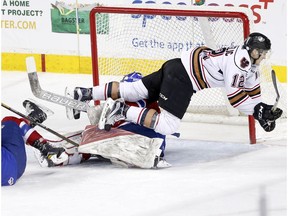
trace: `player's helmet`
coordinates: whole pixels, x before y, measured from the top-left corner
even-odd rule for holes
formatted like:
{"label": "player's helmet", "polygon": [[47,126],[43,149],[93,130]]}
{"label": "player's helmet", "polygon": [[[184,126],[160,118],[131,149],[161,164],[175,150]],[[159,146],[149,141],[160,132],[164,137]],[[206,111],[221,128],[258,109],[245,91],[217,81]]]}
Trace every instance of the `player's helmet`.
{"label": "player's helmet", "polygon": [[131,73],[126,75],[122,78],[121,82],[134,82],[139,80],[142,79],[142,74],[138,72],[135,71]]}
{"label": "player's helmet", "polygon": [[251,33],[247,39],[244,42],[243,48],[247,50],[248,50],[249,54],[254,49],[270,50],[271,48],[271,43],[269,39],[269,38],[262,34],[257,32],[253,33]]}

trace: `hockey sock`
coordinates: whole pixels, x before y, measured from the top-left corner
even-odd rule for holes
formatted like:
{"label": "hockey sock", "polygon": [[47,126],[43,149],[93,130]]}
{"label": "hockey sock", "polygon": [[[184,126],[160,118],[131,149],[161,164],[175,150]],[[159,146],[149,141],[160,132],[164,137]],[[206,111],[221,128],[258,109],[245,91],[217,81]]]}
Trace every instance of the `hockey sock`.
{"label": "hockey sock", "polygon": [[107,84],[93,87],[92,95],[94,100],[105,100],[109,97],[111,97],[112,83],[105,83]]}
{"label": "hockey sock", "polygon": [[23,135],[24,140],[27,144],[31,145],[37,140],[44,140],[42,136],[34,129],[24,121],[22,121],[19,126]]}
{"label": "hockey sock", "polygon": [[21,131],[23,139],[24,139],[25,143],[31,145],[37,140],[43,139],[43,137],[35,130],[28,124],[28,121],[22,118],[18,118],[10,116],[9,117],[5,117],[2,121],[14,121],[19,127]]}
{"label": "hockey sock", "polygon": [[[130,106],[126,113],[126,120],[134,123],[137,124],[153,129],[155,129],[156,126],[158,122],[158,114],[156,111],[152,116],[148,117],[151,114],[148,114],[149,110],[150,111],[149,109],[136,107]],[[144,124],[145,122],[146,116],[149,120],[147,121],[151,123],[148,125]],[[147,117],[147,113],[148,115]]]}

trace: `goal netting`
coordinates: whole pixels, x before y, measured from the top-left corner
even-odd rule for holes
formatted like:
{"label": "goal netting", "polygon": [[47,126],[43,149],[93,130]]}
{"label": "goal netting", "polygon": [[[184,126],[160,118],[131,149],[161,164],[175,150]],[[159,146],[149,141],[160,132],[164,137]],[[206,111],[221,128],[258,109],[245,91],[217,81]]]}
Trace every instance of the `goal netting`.
{"label": "goal netting", "polygon": [[[126,74],[136,71],[146,75],[158,70],[166,60],[180,57],[182,51],[195,47],[204,45],[214,49],[229,45],[240,45],[252,30],[253,25],[250,11],[243,8],[234,9],[230,8],[186,6],[177,6],[161,5],[161,7],[154,6],[152,7],[97,7],[91,10],[90,17],[91,48],[93,75],[93,84],[98,85],[104,82],[115,80],[119,80]],[[183,120],[192,121],[214,121],[218,122],[229,121],[235,123],[243,123],[249,125],[250,129],[250,137],[251,143],[256,141],[253,118],[241,117],[241,114],[229,104],[226,94],[222,88],[217,88],[213,89],[206,89],[193,95],[190,105]],[[270,103],[274,103],[275,97],[270,73],[271,67],[268,62],[262,69],[265,89],[269,93],[265,97]],[[229,120],[233,117],[233,121]]]}

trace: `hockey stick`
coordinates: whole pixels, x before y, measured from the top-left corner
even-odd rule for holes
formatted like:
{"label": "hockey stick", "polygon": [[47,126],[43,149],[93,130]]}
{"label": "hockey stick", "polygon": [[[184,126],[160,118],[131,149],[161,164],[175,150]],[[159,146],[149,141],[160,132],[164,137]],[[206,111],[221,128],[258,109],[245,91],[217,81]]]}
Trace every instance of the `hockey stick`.
{"label": "hockey stick", "polygon": [[5,104],[1,102],[1,106],[5,108],[10,111],[11,111],[20,116],[23,118],[24,118],[30,121],[31,122],[32,122],[36,125],[44,129],[53,134],[70,143],[73,145],[78,147],[80,145],[78,144],[70,139],[69,139],[66,137],[47,127],[46,126],[36,122],[32,120],[27,116],[21,113]]}
{"label": "hockey stick", "polygon": [[[59,143],[63,141],[63,139],[57,140],[44,139],[51,143]],[[81,132],[71,135],[67,136],[66,138],[70,139],[71,138],[79,136],[83,133]]]}
{"label": "hockey stick", "polygon": [[26,60],[26,66],[31,89],[34,96],[40,99],[44,100],[61,105],[67,107],[78,110],[82,111],[87,112],[88,104],[71,98],[59,95],[48,91],[42,90],[39,81],[36,69],[36,66],[35,61],[33,57],[27,57]]}
{"label": "hockey stick", "polygon": [[277,79],[276,74],[274,70],[272,70],[271,73],[272,80],[275,91],[277,96],[276,95],[276,100],[272,108],[272,112],[276,110],[280,97],[280,96],[277,84]]}

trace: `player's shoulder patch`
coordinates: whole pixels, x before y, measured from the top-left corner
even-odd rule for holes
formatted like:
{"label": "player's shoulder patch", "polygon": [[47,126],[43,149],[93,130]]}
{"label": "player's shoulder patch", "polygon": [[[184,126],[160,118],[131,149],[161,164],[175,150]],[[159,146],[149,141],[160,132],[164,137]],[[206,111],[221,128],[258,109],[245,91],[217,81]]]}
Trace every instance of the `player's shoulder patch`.
{"label": "player's shoulder patch", "polygon": [[240,46],[236,48],[236,52],[234,58],[235,65],[240,69],[243,70],[247,71],[251,66],[251,62],[250,57],[247,51],[248,50],[242,49]]}

